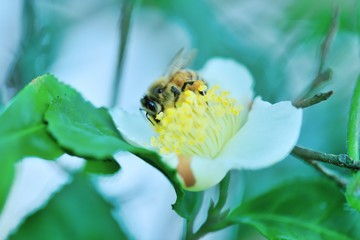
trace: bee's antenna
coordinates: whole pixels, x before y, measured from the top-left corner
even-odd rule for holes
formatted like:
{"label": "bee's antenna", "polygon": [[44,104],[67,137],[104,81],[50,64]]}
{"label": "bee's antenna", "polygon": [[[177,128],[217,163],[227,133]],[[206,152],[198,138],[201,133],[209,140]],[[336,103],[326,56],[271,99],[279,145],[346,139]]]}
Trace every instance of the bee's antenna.
{"label": "bee's antenna", "polygon": [[143,116],[144,116],[143,112],[147,112],[145,114],[145,116],[150,123],[155,126],[154,122],[152,121],[155,121],[151,118],[150,118],[148,113],[145,109],[141,108],[139,108],[139,110]]}
{"label": "bee's antenna", "polygon": [[147,111],[146,110],[142,108],[139,108],[140,114],[145,115],[142,113]]}

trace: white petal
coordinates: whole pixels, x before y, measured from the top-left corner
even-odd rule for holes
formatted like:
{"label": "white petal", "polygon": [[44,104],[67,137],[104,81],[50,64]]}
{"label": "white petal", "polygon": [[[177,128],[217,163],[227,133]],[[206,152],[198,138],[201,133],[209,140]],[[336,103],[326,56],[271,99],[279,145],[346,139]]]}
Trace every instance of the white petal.
{"label": "white petal", "polygon": [[208,61],[203,68],[199,72],[200,74],[210,86],[219,85],[222,90],[229,91],[232,97],[238,100],[242,105],[247,106],[252,100],[254,96],[253,89],[253,79],[250,73],[244,66],[239,64],[235,61],[230,59],[215,58]]}
{"label": "white petal", "polygon": [[155,135],[155,134],[147,119],[139,113],[140,114],[132,114],[118,108],[113,108],[110,112],[115,124],[119,131],[124,137],[126,140],[135,145],[151,148],[150,141],[151,141],[151,137]]}
{"label": "white petal", "polygon": [[290,152],[296,143],[300,133],[302,118],[302,110],[292,106],[290,102],[280,102],[273,105],[267,102],[262,101],[261,98],[256,98],[248,116],[248,120],[236,135],[227,144],[219,157],[235,168],[257,169],[269,166],[285,158]]}
{"label": "white petal", "polygon": [[188,187],[184,186],[184,188],[190,191],[201,191],[216,185],[224,178],[226,174],[230,169],[227,165],[220,161],[222,159],[207,159],[194,156],[191,161],[191,169],[195,179],[195,185]]}

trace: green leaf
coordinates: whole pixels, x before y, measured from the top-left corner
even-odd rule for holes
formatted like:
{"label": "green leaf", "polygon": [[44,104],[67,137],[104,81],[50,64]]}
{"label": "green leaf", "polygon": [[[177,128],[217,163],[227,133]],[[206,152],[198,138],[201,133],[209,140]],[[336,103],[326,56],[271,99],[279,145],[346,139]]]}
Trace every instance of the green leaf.
{"label": "green leaf", "polygon": [[112,209],[111,205],[106,202],[96,191],[92,185],[85,176],[81,175],[75,177],[74,181],[56,194],[53,197],[45,207],[27,218],[25,222],[21,225],[19,230],[10,237],[10,239],[35,239],[39,240],[46,239],[63,240],[74,239],[78,240],[97,239],[128,239],[125,234],[120,228],[118,223],[114,219],[111,213]]}
{"label": "green leaf", "polygon": [[[16,96],[12,100],[0,113],[0,149],[1,157],[0,164],[1,168],[0,181],[0,213],[4,204],[8,192],[11,186],[14,174],[14,164],[23,158],[29,156],[34,156],[46,159],[54,159],[63,154],[63,151],[49,134],[46,129],[46,124],[43,118],[44,113],[53,97],[44,84],[45,79],[50,76],[46,76],[35,79]],[[53,89],[51,92],[55,94],[57,90]]]}
{"label": "green leaf", "polygon": [[15,172],[15,167],[13,162],[12,159],[7,159],[5,158],[1,160],[1,168],[0,175],[1,173],[0,180],[0,215],[1,217],[1,212],[4,205],[6,201],[7,196],[9,192],[14,178]]}
{"label": "green leaf", "polygon": [[59,156],[63,153],[62,149],[58,147],[56,143],[46,131],[46,124],[43,118],[44,113],[57,92],[57,87],[48,92],[48,87],[54,87],[48,85],[47,79],[52,77],[48,75],[45,75],[34,80],[20,92],[0,114],[0,151],[2,155],[2,159],[12,159],[15,161],[19,160],[27,156],[35,156],[47,159],[53,159]]}
{"label": "green leaf", "polygon": [[81,156],[85,158],[91,158],[99,160],[112,160],[112,157],[117,151],[130,149],[132,147],[124,141],[118,132],[111,118],[106,109],[102,108],[96,108],[90,103],[84,100],[78,92],[67,86],[64,86],[65,91],[60,95],[50,105],[45,115],[45,119],[48,123],[48,130],[61,146],[66,149],[70,153],[77,156]]}
{"label": "green leaf", "polygon": [[170,181],[174,187],[178,197],[175,206],[182,200],[183,192],[181,185],[176,176],[176,171],[165,164],[157,153],[149,150],[131,145],[124,140],[118,131],[110,115],[106,109],[102,108],[96,108],[90,103],[84,100],[79,93],[69,87],[65,86],[66,90],[52,101],[44,117],[48,123],[48,129],[51,134],[68,153],[93,160],[87,164],[86,170],[93,172],[104,172],[104,169],[99,169],[101,164],[95,168],[94,165],[97,165],[96,160],[103,162],[102,168],[107,168],[105,172],[110,173],[116,170],[116,163],[112,157],[116,152],[123,151],[128,151],[141,158],[164,174]]}
{"label": "green leaf", "polygon": [[348,185],[346,191],[345,195],[348,202],[350,206],[360,212],[360,174],[359,172],[355,174],[354,175]]}
{"label": "green leaf", "polygon": [[157,153],[141,148],[126,143],[117,130],[107,110],[103,108],[96,108],[90,103],[84,100],[79,93],[70,87],[60,82],[52,75],[45,75],[37,78],[15,97],[12,102],[0,116],[0,151],[3,157],[2,162],[9,161],[8,166],[3,168],[0,178],[0,190],[2,194],[0,198],[0,203],[4,202],[9,188],[13,173],[13,162],[27,156],[35,156],[46,159],[55,159],[65,151],[70,154],[93,160],[84,168],[92,172],[113,173],[120,168],[117,162],[112,158],[117,151],[128,151],[138,156],[161,171],[172,183],[178,196],[176,204],[180,202],[184,193],[180,183],[176,177],[176,171],[165,164]]}
{"label": "green leaf", "polygon": [[195,218],[202,204],[203,200],[203,192],[196,192],[184,191],[183,198],[175,204],[173,208],[177,213],[177,214],[186,219],[193,220],[195,220]]}
{"label": "green leaf", "polygon": [[[2,157],[1,161],[0,188],[0,211],[4,204],[6,197],[11,185],[14,173],[14,165],[16,161],[28,156],[34,156],[46,159],[55,159],[64,153],[64,148],[67,153],[81,157],[103,161],[103,165],[91,162],[86,169],[105,173],[111,173],[115,172],[120,168],[118,164],[112,157],[115,152],[124,149],[129,146],[122,140],[106,110],[102,108],[97,109],[83,99],[80,94],[70,87],[60,82],[52,75],[44,75],[35,79],[18,94],[12,100],[9,104],[0,114],[0,150]],[[94,165],[103,169],[94,170]]]}
{"label": "green leaf", "polygon": [[284,185],[243,204],[232,212],[228,218],[235,223],[242,223],[251,225],[258,229],[266,238],[273,239],[355,239],[359,239],[359,231],[355,224],[358,220],[354,221],[353,217],[359,217],[349,213],[344,210],[344,198],[341,192],[332,183],[321,181],[298,181]]}
{"label": "green leaf", "polygon": [[90,159],[87,159],[84,170],[87,172],[91,173],[100,174],[113,174],[120,170],[120,166],[115,160],[107,161],[98,161]]}

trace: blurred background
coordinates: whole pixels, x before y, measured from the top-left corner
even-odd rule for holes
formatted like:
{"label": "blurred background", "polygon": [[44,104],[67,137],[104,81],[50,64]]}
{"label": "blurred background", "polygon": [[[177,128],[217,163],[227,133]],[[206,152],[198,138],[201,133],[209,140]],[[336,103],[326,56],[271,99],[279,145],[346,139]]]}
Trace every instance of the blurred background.
{"label": "blurred background", "polygon": [[[256,94],[271,102],[296,99],[317,75],[320,61],[321,45],[332,24],[335,6],[339,7],[339,21],[324,66],[333,70],[333,77],[321,91],[333,90],[334,94],[329,100],[304,111],[303,124],[299,145],[331,153],[346,153],[346,127],[350,98],[360,67],[360,49],[359,45],[360,29],[360,7],[356,0],[322,0],[316,1],[276,0],[272,1],[260,0],[181,0],[176,1],[158,0],[126,1],[122,0],[2,0],[0,4],[0,105],[4,105],[21,89],[34,78],[45,73],[52,73],[62,81],[72,86],[96,106],[119,107],[131,112],[138,112],[139,101],[152,81],[162,74],[173,55],[182,47],[198,49],[198,55],[192,67],[199,70],[209,58],[216,57],[233,58],[247,67],[254,77]],[[180,239],[184,221],[170,208],[176,197],[175,193],[167,179],[153,168],[134,156],[122,153],[116,156],[122,167],[121,171],[113,176],[100,177],[95,175],[92,179],[98,190],[113,207],[112,215],[132,239]],[[5,239],[11,231],[15,230],[27,215],[45,204],[53,193],[70,180],[69,176],[58,165],[68,168],[77,168],[83,165],[82,159],[65,156],[55,162],[32,158],[25,159],[16,166],[16,179],[5,208],[0,218],[0,239]],[[317,172],[299,160],[289,156],[286,160],[270,168],[258,171],[233,172],[235,180],[232,184],[235,202],[253,197],[286,180],[319,176]],[[234,227],[206,237],[210,239],[224,238],[233,239],[241,233],[242,239],[262,239],[247,227]],[[123,57],[119,52],[124,49]]]}

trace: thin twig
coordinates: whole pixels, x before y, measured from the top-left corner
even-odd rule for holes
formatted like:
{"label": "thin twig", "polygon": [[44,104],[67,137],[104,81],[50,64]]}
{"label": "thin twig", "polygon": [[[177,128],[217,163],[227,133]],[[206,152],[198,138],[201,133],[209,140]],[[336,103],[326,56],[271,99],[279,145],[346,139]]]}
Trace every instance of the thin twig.
{"label": "thin twig", "polygon": [[[326,100],[334,93],[332,91],[317,94],[311,97],[308,97],[320,86],[331,79],[332,75],[332,70],[329,68],[324,70],[325,63],[331,44],[336,32],[338,24],[339,8],[336,7],[333,14],[332,21],[327,34],[321,44],[320,51],[319,67],[318,68],[317,75],[311,83],[297,99],[293,101],[293,105],[298,108],[305,108]],[[315,161],[319,161],[354,170],[360,170],[360,165],[353,161],[348,155],[344,154],[337,155],[318,152],[296,146],[295,146],[291,153],[293,155],[303,160],[312,166],[317,170],[328,178],[334,181],[342,188],[346,188],[346,181],[340,177],[331,170]]]}
{"label": "thin twig", "polygon": [[323,72],[323,68],[329,51],[331,44],[337,30],[338,24],[339,11],[339,7],[337,5],[334,10],[334,11],[331,24],[327,34],[325,37],[325,38],[321,45],[320,54],[320,58],[318,71],[318,75],[319,75]]}
{"label": "thin twig", "polygon": [[347,184],[347,181],[336,174],[328,168],[325,168],[327,167],[321,165],[321,164],[314,161],[308,160],[310,161],[302,159],[304,160],[304,161],[312,166],[321,173],[325,176],[331,180],[336,182],[340,188],[345,189]]}
{"label": "thin twig", "polygon": [[327,69],[319,73],[313,81],[311,85],[310,86],[310,91],[308,92],[310,95],[311,91],[312,91],[319,87],[320,85],[328,81],[332,78],[333,73],[332,69],[328,68]]}
{"label": "thin twig", "polygon": [[314,91],[317,88],[322,84],[330,80],[332,77],[333,72],[332,69],[329,68],[327,69],[316,76],[312,82],[307,88],[301,95],[301,96],[297,98],[294,102],[294,105],[296,105],[303,100],[309,97]]}
{"label": "thin twig", "polygon": [[328,99],[333,93],[333,91],[328,91],[330,92],[320,93],[313,96],[314,97],[304,99],[297,102],[294,102],[293,105],[298,108],[306,108],[313,105],[317,104]]}
{"label": "thin twig", "polygon": [[326,177],[334,181],[343,189],[346,189],[347,181],[332,170],[322,165],[316,161],[333,164],[334,165],[347,168],[354,170],[360,170],[360,163],[353,161],[350,157],[345,154],[336,155],[319,152],[295,146],[291,153],[294,156],[301,159],[313,167]]}
{"label": "thin twig", "polygon": [[110,105],[112,107],[114,107],[117,103],[117,101],[119,94],[120,89],[119,88],[121,82],[121,78],[123,70],[124,62],[125,51],[126,49],[129,32],[132,14],[135,3],[135,0],[125,0],[123,3],[121,13],[121,20],[119,26],[120,39],[119,42],[118,55],[115,76],[113,81],[112,94]]}
{"label": "thin twig", "polygon": [[299,158],[303,159],[307,161],[318,161],[335,165],[336,166],[342,167],[354,170],[360,170],[360,162],[352,160],[348,155],[344,154],[340,154],[338,155],[319,152],[297,146],[295,146],[291,153],[293,155]]}
{"label": "thin twig", "polygon": [[325,37],[320,46],[320,53],[319,64],[316,76],[309,86],[306,89],[294,102],[295,104],[293,105],[296,105],[301,101],[308,97],[322,84],[326,82],[331,79],[332,75],[332,70],[329,68],[325,70],[324,69],[325,62],[332,42],[334,38],[336,31],[337,31],[339,14],[339,7],[335,7],[333,15],[331,24],[327,33]]}

